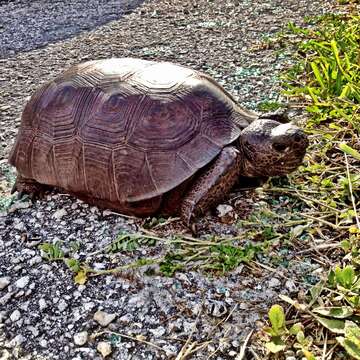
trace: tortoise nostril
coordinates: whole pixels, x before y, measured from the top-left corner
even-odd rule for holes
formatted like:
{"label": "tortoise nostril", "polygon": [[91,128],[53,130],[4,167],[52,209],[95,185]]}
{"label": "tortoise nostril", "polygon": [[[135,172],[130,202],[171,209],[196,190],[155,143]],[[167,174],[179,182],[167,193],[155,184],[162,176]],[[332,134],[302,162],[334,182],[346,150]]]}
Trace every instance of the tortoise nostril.
{"label": "tortoise nostril", "polygon": [[273,143],[272,146],[276,151],[281,152],[285,151],[288,147],[286,144],[280,143]]}

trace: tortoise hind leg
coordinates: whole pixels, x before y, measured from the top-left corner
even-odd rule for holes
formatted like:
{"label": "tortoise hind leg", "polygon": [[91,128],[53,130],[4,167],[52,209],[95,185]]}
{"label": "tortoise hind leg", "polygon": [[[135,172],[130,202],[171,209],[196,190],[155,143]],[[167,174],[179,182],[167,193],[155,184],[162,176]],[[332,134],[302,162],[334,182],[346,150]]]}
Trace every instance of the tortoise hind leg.
{"label": "tortoise hind leg", "polygon": [[40,197],[42,197],[45,192],[45,191],[49,189],[49,186],[42,184],[41,184],[36,181],[32,179],[26,178],[18,174],[15,182],[12,188],[11,193],[12,194],[16,192],[17,191],[18,193],[17,198],[19,199],[25,195],[29,196],[31,200],[34,200]]}
{"label": "tortoise hind leg", "polygon": [[226,197],[226,196],[237,181],[241,171],[241,157],[239,151],[234,147],[230,146],[224,148],[218,157],[207,171],[198,178],[192,186],[182,202],[180,208],[180,214],[181,218],[185,224],[189,225],[194,216],[203,214],[214,205]]}

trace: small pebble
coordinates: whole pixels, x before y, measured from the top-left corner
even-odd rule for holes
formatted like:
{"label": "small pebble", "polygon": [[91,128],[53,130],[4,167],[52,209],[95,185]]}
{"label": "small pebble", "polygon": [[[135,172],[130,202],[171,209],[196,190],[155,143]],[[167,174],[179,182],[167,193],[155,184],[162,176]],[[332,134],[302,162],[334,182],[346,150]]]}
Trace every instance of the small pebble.
{"label": "small pebble", "polygon": [[26,276],[22,277],[15,282],[15,286],[20,289],[21,289],[25,288],[28,284],[30,279],[29,276]]}
{"label": "small pebble", "polygon": [[24,336],[20,334],[19,334],[13,338],[11,342],[12,343],[16,346],[16,345],[20,345],[24,343],[26,340]]}
{"label": "small pebble", "polygon": [[81,346],[85,344],[87,342],[88,338],[88,332],[86,331],[81,331],[83,332],[76,333],[73,338],[76,345]]}
{"label": "small pebble", "polygon": [[39,307],[40,311],[44,310],[47,306],[47,304],[45,300],[46,299],[41,298],[38,303],[39,303]]}
{"label": "small pebble", "polygon": [[0,290],[1,290],[7,287],[10,283],[10,277],[1,277],[0,280]]}
{"label": "small pebble", "polygon": [[19,231],[26,231],[26,227],[25,227],[24,223],[20,222],[16,222],[13,226],[13,228]]}
{"label": "small pebble", "polygon": [[58,304],[58,309],[61,313],[62,312],[68,307],[68,305],[65,300],[61,299]]}
{"label": "small pebble", "polygon": [[158,338],[165,334],[166,333],[166,329],[165,328],[160,326],[161,327],[158,327],[154,329],[153,329],[148,330],[157,338]]}
{"label": "small pebble", "polygon": [[8,213],[12,213],[18,210],[23,209],[29,208],[31,206],[31,202],[23,202],[17,201],[19,202],[15,202],[8,210]]}
{"label": "small pebble", "polygon": [[46,348],[48,344],[47,340],[43,339],[39,342],[41,347]]}
{"label": "small pebble", "polygon": [[236,220],[238,216],[234,210],[235,209],[231,206],[226,204],[221,204],[216,207],[218,217],[219,217],[221,222],[227,224],[233,223]]}
{"label": "small pebble", "polygon": [[6,304],[7,304],[7,303],[11,298],[13,295],[13,293],[9,292],[8,293],[4,295],[4,296],[0,298],[0,305],[2,305],[2,306]]}
{"label": "small pebble", "polygon": [[58,210],[53,214],[53,218],[57,220],[61,220],[62,218],[63,217],[67,215],[67,211],[63,208]]}
{"label": "small pebble", "polygon": [[94,315],[93,319],[97,322],[102,326],[104,327],[108,325],[116,318],[116,314],[112,314],[104,312],[105,311],[98,310]]}
{"label": "small pebble", "polygon": [[11,321],[14,322],[18,321],[20,319],[21,315],[21,314],[19,310],[15,310],[10,316]]}
{"label": "small pebble", "polygon": [[102,356],[104,358],[109,355],[110,355],[112,351],[110,343],[104,341],[100,341],[97,346],[97,350]]}
{"label": "small pebble", "polygon": [[293,280],[287,280],[285,284],[285,287],[291,292],[296,292],[297,290],[297,288]]}
{"label": "small pebble", "polygon": [[270,288],[277,287],[281,285],[281,282],[276,278],[272,278],[268,283],[268,285]]}

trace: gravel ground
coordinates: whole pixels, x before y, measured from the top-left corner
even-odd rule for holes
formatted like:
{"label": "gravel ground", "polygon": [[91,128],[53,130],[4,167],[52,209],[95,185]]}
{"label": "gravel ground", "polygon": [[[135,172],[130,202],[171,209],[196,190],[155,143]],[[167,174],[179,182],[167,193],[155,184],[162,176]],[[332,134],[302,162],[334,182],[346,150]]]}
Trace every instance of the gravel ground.
{"label": "gravel ground", "polygon": [[[245,337],[258,325],[270,304],[275,301],[279,293],[288,294],[298,290],[284,268],[276,272],[250,271],[248,267],[241,266],[225,277],[209,277],[198,272],[178,273],[172,278],[160,276],[155,266],[151,277],[147,269],[91,278],[85,285],[75,285],[70,270],[62,263],[44,261],[38,248],[39,243],[62,241],[66,252],[76,245],[78,259],[86,259],[97,269],[111,268],[144,256],[155,256],[163,251],[161,246],[139,249],[128,255],[111,255],[98,252],[117,237],[120,231],[136,232],[143,222],[119,216],[87,205],[65,194],[55,193],[33,204],[27,201],[16,202],[0,216],[0,359],[97,359],[110,350],[114,359],[171,359],[177,355],[188,338],[204,346],[193,355],[193,359],[226,359],[235,358]],[[28,97],[40,84],[52,78],[70,65],[89,59],[128,56],[177,62],[209,73],[228,89],[243,105],[254,109],[259,102],[277,98],[276,73],[288,65],[286,57],[262,46],[262,40],[277,31],[290,20],[300,22],[304,16],[318,14],[330,8],[331,2],[323,1],[293,0],[252,1],[244,0],[220,1],[159,0],[125,4],[119,1],[19,1],[0,3],[0,70],[0,201],[7,202],[14,173],[6,164],[6,158],[13,143],[20,120],[21,111]],[[202,233],[235,234],[239,231],[235,226],[221,224],[215,216],[209,215],[203,222]],[[175,222],[161,230],[163,234],[187,231],[179,223]],[[109,335],[103,331],[114,331],[128,336]],[[256,196],[250,192],[248,201],[251,208],[251,197]]]}
{"label": "gravel ground", "polygon": [[124,14],[128,13],[144,1],[137,0],[88,0],[66,1],[59,0],[47,1],[41,1],[17,0],[13,1],[2,1],[6,4],[1,5],[0,34],[0,57],[3,58],[13,55],[20,51],[27,51],[35,49],[57,41],[71,37],[84,31],[93,29],[112,20],[117,20]]}

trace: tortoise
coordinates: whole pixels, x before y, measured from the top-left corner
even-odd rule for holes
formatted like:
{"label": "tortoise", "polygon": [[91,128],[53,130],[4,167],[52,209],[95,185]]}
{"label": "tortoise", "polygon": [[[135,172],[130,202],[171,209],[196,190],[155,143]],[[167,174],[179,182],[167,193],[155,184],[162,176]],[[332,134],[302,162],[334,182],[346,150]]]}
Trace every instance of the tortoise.
{"label": "tortoise", "polygon": [[272,119],[264,119],[238,105],[232,96],[213,79],[204,73],[182,66],[167,62],[158,62],[129,58],[113,58],[86,62],[72,67],[53,80],[40,87],[32,96],[24,108],[17,138],[8,161],[17,168],[17,178],[13,190],[34,195],[40,193],[48,186],[60,188],[93,205],[113,209],[121,213],[136,216],[149,216],[156,213],[168,215],[178,214],[185,223],[189,224],[194,217],[202,214],[225,198],[241,176],[255,178],[284,175],[301,165],[308,143],[307,137],[301,129],[290,123],[281,123]]}

